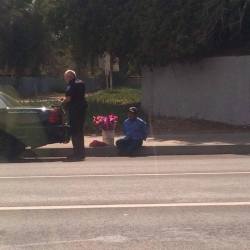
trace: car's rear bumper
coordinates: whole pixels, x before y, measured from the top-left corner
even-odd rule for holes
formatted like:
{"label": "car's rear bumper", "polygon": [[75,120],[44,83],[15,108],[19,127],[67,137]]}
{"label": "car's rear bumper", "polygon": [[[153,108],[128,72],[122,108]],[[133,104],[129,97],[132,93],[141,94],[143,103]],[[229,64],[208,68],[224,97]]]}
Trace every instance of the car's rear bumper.
{"label": "car's rear bumper", "polygon": [[48,144],[57,143],[66,143],[70,141],[70,139],[69,126],[65,125],[60,125],[56,126],[52,126],[47,128]]}
{"label": "car's rear bumper", "polygon": [[66,143],[70,141],[70,135],[69,130],[70,132],[69,126],[65,125],[53,125],[49,126],[27,126],[20,127],[14,130],[10,130],[6,132],[21,141],[24,145],[25,145],[33,148],[55,143]]}

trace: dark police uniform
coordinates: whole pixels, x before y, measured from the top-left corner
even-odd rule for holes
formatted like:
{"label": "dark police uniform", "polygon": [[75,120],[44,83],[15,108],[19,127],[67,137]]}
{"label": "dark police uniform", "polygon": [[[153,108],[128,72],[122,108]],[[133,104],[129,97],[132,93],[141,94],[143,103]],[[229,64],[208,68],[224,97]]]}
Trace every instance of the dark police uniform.
{"label": "dark police uniform", "polygon": [[76,79],[69,82],[66,91],[66,97],[71,97],[71,101],[68,104],[69,123],[72,139],[73,148],[74,152],[74,156],[82,158],[85,156],[84,143],[84,126],[85,118],[86,114],[87,104],[85,97],[85,85],[83,81]]}

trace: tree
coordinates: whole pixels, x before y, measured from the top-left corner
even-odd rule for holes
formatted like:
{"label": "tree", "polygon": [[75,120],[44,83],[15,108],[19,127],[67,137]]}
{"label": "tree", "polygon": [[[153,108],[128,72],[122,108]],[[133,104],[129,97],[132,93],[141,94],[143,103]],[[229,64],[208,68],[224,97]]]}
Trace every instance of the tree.
{"label": "tree", "polygon": [[194,0],[158,0],[148,1],[138,0],[136,13],[138,17],[137,23],[139,23],[139,33],[142,43],[139,49],[140,64],[153,65],[163,65],[174,60],[181,60],[194,57],[202,57],[221,53],[226,50],[230,51],[249,46],[249,21],[250,7],[249,0],[208,0],[204,1]]}
{"label": "tree", "polygon": [[0,29],[1,36],[0,39],[0,48],[1,68],[4,68],[7,73],[16,75],[35,74],[39,74],[41,65],[46,63],[46,59],[49,53],[49,36],[42,16],[39,12],[34,1],[30,0],[14,0],[10,1],[5,0],[1,6]]}
{"label": "tree", "polygon": [[118,0],[3,0],[0,9],[2,14],[0,18],[0,67],[16,74],[24,74],[27,70],[35,75],[44,70],[49,73],[48,65],[65,65],[74,61],[79,68],[88,65],[95,65],[97,57],[107,51],[113,57],[119,56],[122,70],[127,71],[127,65],[137,68],[144,65],[150,66],[163,65],[173,61],[219,54],[223,53],[227,54],[242,51],[246,53],[250,46],[249,42],[250,34],[250,0]]}

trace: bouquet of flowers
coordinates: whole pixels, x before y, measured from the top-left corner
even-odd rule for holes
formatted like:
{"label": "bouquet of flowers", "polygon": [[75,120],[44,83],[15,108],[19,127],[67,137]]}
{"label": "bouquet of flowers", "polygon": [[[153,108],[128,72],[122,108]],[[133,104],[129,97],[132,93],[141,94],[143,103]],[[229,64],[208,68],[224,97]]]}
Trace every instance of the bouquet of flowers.
{"label": "bouquet of flowers", "polygon": [[93,116],[93,124],[97,127],[103,130],[114,130],[116,127],[118,120],[118,116],[113,114],[112,114],[105,116],[103,115]]}

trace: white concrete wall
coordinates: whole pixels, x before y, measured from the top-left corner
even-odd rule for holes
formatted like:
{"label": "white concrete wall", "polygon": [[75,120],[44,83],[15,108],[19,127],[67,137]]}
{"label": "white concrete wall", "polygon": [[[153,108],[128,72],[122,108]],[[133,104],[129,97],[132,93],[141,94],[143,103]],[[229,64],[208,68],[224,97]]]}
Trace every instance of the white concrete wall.
{"label": "white concrete wall", "polygon": [[221,122],[237,125],[250,124],[250,56],[240,56],[236,57],[230,57],[208,58],[197,63],[189,64],[173,64],[163,68],[158,68],[151,72],[148,70],[144,70],[144,79],[142,84],[143,88],[143,94],[142,107],[146,112],[161,116],[187,118],[195,118]]}

